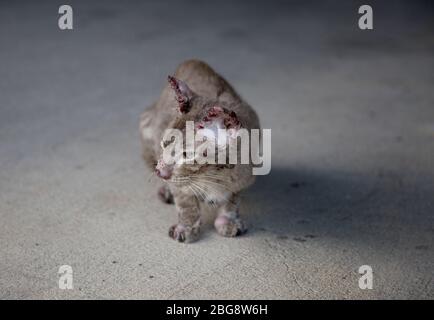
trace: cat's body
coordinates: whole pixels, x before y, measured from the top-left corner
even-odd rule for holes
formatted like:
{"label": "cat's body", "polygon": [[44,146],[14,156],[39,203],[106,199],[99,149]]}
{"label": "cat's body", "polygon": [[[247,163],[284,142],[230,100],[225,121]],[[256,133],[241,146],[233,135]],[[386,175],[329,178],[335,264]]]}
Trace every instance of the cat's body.
{"label": "cat's body", "polygon": [[169,203],[174,201],[178,214],[179,219],[178,223],[169,229],[169,235],[176,240],[190,242],[196,240],[199,234],[200,226],[200,208],[199,201],[204,201],[212,205],[217,211],[218,215],[215,221],[215,227],[222,236],[236,236],[247,230],[238,213],[239,204],[238,193],[254,182],[251,164],[220,165],[216,164],[194,165],[190,164],[176,165],[167,165],[162,159],[162,145],[165,145],[164,136],[165,130],[169,128],[184,129],[186,121],[193,121],[201,128],[208,126],[212,127],[256,129],[260,128],[258,117],[253,109],[245,103],[230,85],[219,75],[205,63],[197,60],[188,60],[179,65],[173,77],[169,77],[169,83],[164,89],[158,101],[145,111],[141,116],[140,127],[143,149],[143,157],[152,170],[156,170],[157,174],[168,183],[160,189],[159,194],[163,201]]}

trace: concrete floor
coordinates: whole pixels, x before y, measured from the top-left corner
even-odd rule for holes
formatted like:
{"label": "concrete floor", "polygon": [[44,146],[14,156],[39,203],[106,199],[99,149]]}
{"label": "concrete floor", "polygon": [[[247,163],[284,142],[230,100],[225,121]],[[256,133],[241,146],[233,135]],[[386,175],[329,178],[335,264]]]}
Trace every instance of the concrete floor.
{"label": "concrete floor", "polygon": [[[362,31],[357,28],[358,1],[327,1],[260,2],[208,1],[206,7],[202,1],[137,1],[128,6],[119,1],[69,1],[74,10],[74,31],[60,31],[57,27],[58,2],[0,2],[0,299],[174,298],[225,299],[242,298],[273,298],[278,299],[331,298],[360,299],[434,298],[433,282],[434,254],[434,30],[433,7],[428,2],[374,3],[374,31]],[[183,60],[192,57],[203,59],[225,76],[258,111],[264,128],[272,128],[272,172],[259,180],[245,195],[241,211],[250,227],[249,234],[233,240],[217,236],[208,220],[201,241],[190,245],[178,244],[167,237],[167,228],[177,220],[173,207],[161,204],[155,196],[157,182],[141,162],[138,128],[139,113],[157,98],[168,74]],[[74,290],[58,289],[58,267],[65,264],[73,267]],[[373,290],[358,289],[358,267],[370,264],[374,274]]]}

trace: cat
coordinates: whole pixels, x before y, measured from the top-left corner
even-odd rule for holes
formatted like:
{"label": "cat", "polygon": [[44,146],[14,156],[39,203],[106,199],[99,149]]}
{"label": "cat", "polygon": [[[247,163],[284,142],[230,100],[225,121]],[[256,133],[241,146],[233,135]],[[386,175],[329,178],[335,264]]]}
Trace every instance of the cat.
{"label": "cat", "polygon": [[[166,129],[173,128],[185,131],[186,121],[194,121],[198,128],[216,126],[230,128],[260,129],[259,119],[253,108],[242,99],[228,82],[204,62],[197,60],[187,60],[178,66],[173,76],[168,76],[168,83],[163,90],[159,99],[142,113],[140,119],[140,129],[144,160],[147,164],[166,184],[158,190],[159,198],[166,203],[175,204],[178,215],[178,223],[169,228],[169,237],[181,242],[193,242],[199,238],[201,222],[201,203],[206,203],[217,211],[217,216],[214,222],[214,226],[219,234],[226,237],[234,237],[245,233],[248,229],[239,214],[240,192],[255,182],[255,177],[252,173],[252,164],[198,164],[176,163],[168,166],[164,161],[162,156],[163,148],[172,141],[164,141],[164,133]],[[185,151],[182,156],[187,156]]]}

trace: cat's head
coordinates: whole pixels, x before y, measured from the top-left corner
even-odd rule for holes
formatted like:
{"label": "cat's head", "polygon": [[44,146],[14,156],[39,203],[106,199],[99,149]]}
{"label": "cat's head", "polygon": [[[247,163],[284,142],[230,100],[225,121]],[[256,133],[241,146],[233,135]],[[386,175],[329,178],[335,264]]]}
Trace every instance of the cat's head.
{"label": "cat's head", "polygon": [[[176,98],[178,116],[169,124],[169,128],[182,133],[182,148],[175,148],[175,140],[180,141],[170,130],[165,133],[161,140],[161,153],[155,169],[157,175],[171,183],[182,185],[194,185],[198,181],[207,181],[209,186],[214,183],[218,184],[228,179],[228,171],[235,167],[228,162],[228,149],[232,138],[237,139],[236,135],[242,124],[232,107],[225,102],[201,96],[190,89],[186,83],[169,75],[168,80]],[[164,153],[171,150],[172,161],[165,160]],[[193,132],[196,138],[192,141],[188,134]],[[219,152],[224,148],[226,155],[219,156]],[[219,129],[225,129],[227,133],[223,136]],[[198,185],[195,190],[199,193],[202,187]],[[215,163],[211,161],[213,157]]]}

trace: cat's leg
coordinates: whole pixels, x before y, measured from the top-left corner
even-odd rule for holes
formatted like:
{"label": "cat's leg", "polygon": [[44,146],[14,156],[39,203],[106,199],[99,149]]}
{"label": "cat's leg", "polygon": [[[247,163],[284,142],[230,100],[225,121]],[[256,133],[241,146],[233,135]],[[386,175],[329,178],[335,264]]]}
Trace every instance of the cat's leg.
{"label": "cat's leg", "polygon": [[158,191],[158,196],[161,201],[167,204],[174,204],[174,199],[173,195],[170,190],[169,186],[165,185],[161,187],[160,187]]}
{"label": "cat's leg", "polygon": [[218,213],[214,223],[215,228],[220,235],[227,237],[234,237],[246,233],[247,229],[244,223],[239,216],[239,199],[238,195],[233,194],[229,200],[221,205],[218,209]]}
{"label": "cat's leg", "polygon": [[178,214],[178,223],[172,226],[169,230],[169,236],[174,239],[180,242],[192,242],[198,239],[200,232],[200,226],[201,222],[200,217],[200,211],[199,204],[195,196],[181,193],[176,191],[174,194],[174,199],[176,207]]}

